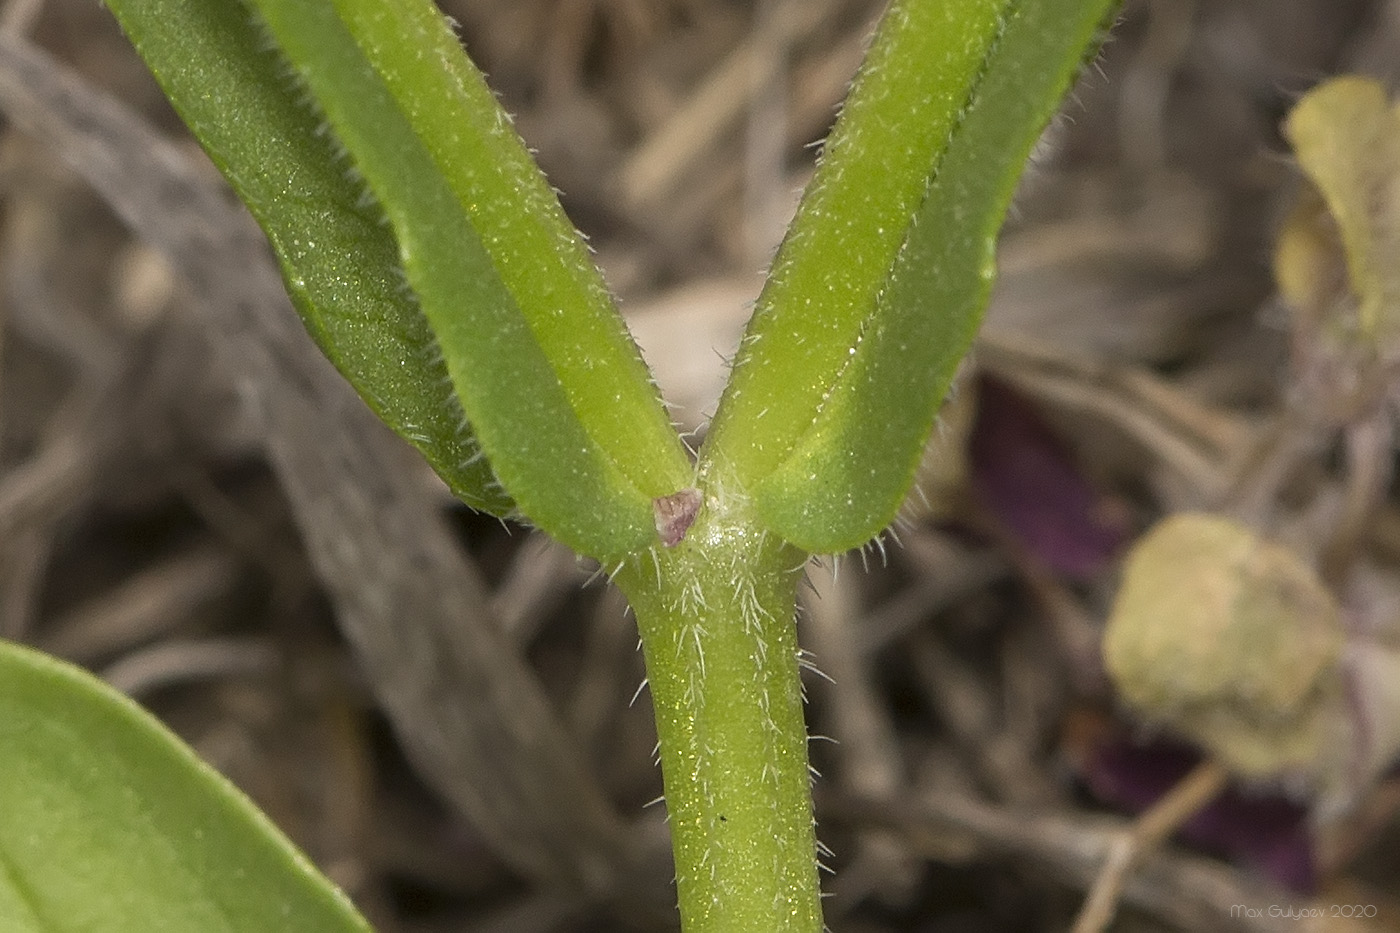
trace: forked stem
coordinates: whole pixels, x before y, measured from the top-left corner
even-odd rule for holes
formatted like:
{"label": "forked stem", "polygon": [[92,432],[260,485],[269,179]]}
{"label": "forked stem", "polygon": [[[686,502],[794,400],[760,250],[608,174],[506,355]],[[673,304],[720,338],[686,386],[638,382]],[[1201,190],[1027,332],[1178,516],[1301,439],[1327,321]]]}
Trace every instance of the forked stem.
{"label": "forked stem", "polygon": [[807,749],[794,618],[796,590],[804,555],[758,530],[751,518],[719,496],[709,495],[682,542],[631,562],[616,577],[638,619],[660,742],[660,757],[675,859],[680,912],[685,933],[749,930],[814,932],[822,929]]}

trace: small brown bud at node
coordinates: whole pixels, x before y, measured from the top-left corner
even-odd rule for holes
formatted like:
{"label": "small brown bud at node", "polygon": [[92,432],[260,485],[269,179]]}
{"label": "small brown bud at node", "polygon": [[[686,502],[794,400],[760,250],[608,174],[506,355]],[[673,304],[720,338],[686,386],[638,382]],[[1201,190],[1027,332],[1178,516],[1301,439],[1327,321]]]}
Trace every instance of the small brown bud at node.
{"label": "small brown bud at node", "polygon": [[667,496],[659,497],[653,500],[655,526],[662,541],[667,547],[673,547],[683,540],[687,531],[697,516],[702,502],[702,496],[699,490],[694,488],[685,488]]}

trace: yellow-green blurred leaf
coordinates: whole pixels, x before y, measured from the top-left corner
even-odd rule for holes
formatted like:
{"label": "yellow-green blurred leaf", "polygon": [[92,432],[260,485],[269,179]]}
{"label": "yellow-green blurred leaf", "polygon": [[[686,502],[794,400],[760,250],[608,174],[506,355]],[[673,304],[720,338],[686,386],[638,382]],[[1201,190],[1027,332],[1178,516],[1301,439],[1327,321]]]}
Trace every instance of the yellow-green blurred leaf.
{"label": "yellow-green blurred leaf", "polygon": [[1364,337],[1375,339],[1400,329],[1400,223],[1400,111],[1388,101],[1384,88],[1373,79],[1341,76],[1316,87],[1299,101],[1284,123],[1284,132],[1293,147],[1298,161],[1322,200],[1305,198],[1281,234],[1275,259],[1276,278],[1284,297],[1302,313],[1315,316],[1355,307],[1354,327]]}

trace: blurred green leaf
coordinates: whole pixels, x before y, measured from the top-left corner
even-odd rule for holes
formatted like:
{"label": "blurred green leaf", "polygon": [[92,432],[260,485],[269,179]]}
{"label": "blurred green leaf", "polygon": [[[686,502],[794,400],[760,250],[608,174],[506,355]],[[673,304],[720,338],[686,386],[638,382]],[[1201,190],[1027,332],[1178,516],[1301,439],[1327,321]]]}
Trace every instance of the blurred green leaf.
{"label": "blurred green leaf", "polygon": [[175,736],[128,699],[75,667],[18,646],[0,641],[0,870],[0,929],[10,933],[197,931],[204,933],[290,931],[369,931],[369,926],[346,900],[241,793],[203,762]]}

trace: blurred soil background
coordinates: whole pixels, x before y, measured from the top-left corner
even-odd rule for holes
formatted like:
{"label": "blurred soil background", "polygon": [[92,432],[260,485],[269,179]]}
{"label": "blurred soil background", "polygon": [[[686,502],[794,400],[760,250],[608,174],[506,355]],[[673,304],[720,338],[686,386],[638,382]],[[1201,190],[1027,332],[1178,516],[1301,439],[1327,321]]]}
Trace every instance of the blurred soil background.
{"label": "blurred soil background", "polygon": [[[808,682],[813,750],[829,924],[836,931],[1045,931],[1069,929],[1105,857],[1143,805],[1185,773],[1198,753],[1127,713],[1104,678],[1097,648],[1128,545],[1163,514],[1244,499],[1260,528],[1298,527],[1315,492],[1345,479],[1335,440],[1307,445],[1284,479],[1259,478],[1249,456],[1300,401],[1289,360],[1294,335],[1269,270],[1275,237],[1300,185],[1278,125],[1298,95],[1328,75],[1359,70],[1395,87],[1400,75],[1400,3],[1395,0],[1134,0],[1038,150],[1002,242],[1000,282],[974,364],[962,375],[898,542],[813,566],[799,626],[802,642],[826,676]],[[317,513],[268,450],[251,385],[186,283],[51,151],[6,123],[0,131],[0,633],[86,665],[155,711],[258,802],[385,932],[667,930],[673,894],[653,732],[634,627],[615,591],[585,582],[593,570],[546,539],[462,510],[411,455],[390,456],[392,480],[452,533],[434,554],[465,583],[437,620],[401,602],[343,621],[374,573],[342,578],[306,544]],[[871,0],[443,0],[592,247],[683,426],[702,433],[751,301],[882,5]],[[1239,786],[1189,836],[1149,853],[1124,890],[1114,930],[1300,929],[1300,921],[1270,909],[1321,909],[1313,928],[1400,930],[1400,784],[1370,787],[1343,817],[1309,821],[1307,796],[1288,786]],[[6,0],[0,32],[34,42],[175,138],[188,138],[107,13],[92,0]],[[1384,578],[1400,567],[1400,504],[1387,493],[1371,509],[1355,545]],[[438,592],[438,570],[415,568],[424,600]],[[397,561],[360,536],[370,569]],[[388,657],[433,625],[425,650]]]}

